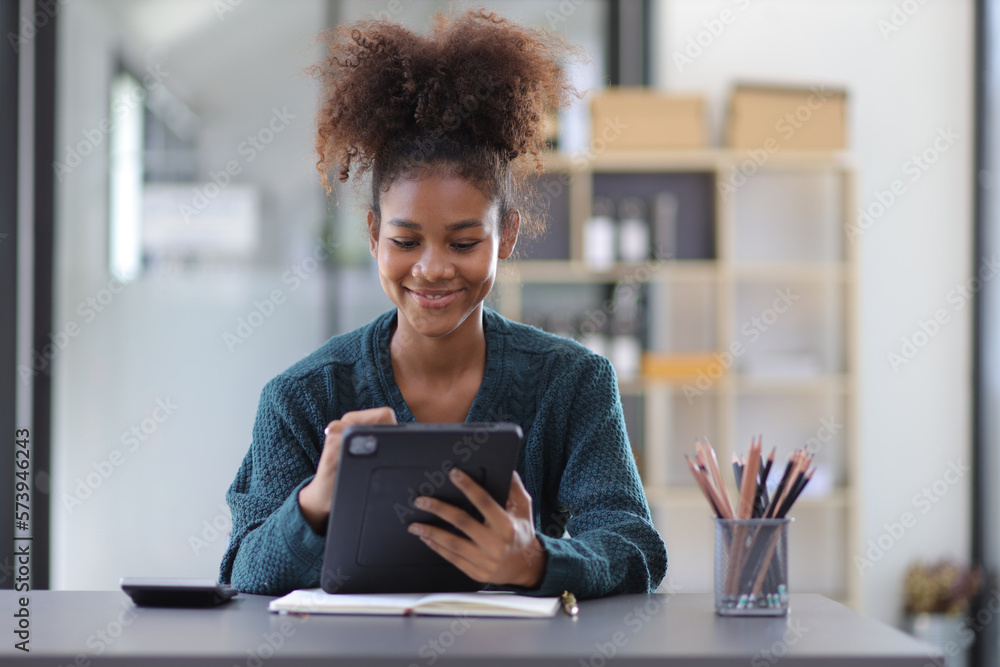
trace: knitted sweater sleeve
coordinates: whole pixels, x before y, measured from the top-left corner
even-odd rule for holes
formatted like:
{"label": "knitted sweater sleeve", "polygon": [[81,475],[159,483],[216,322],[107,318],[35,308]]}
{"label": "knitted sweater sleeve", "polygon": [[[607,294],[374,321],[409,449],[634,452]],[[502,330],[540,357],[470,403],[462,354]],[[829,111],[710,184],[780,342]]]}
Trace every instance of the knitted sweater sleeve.
{"label": "knitted sweater sleeve", "polygon": [[232,515],[232,535],[220,567],[220,580],[243,592],[258,594],[283,594],[294,589],[318,586],[325,539],[314,532],[305,520],[298,505],[298,492],[314,475],[322,443],[309,425],[322,423],[320,416],[305,395],[295,391],[294,383],[279,376],[267,384],[263,389],[253,429],[252,443],[226,496]]}
{"label": "knitted sweater sleeve", "polygon": [[571,396],[565,446],[565,462],[558,493],[558,502],[571,513],[565,529],[570,538],[556,538],[539,532],[538,537],[547,552],[546,572],[539,588],[531,593],[539,595],[556,595],[567,589],[582,599],[620,593],[642,593],[655,591],[666,574],[667,558],[664,542],[654,527],[640,479],[629,444],[615,373],[607,359],[588,354],[578,372],[567,378],[574,384],[561,387],[565,396]]}

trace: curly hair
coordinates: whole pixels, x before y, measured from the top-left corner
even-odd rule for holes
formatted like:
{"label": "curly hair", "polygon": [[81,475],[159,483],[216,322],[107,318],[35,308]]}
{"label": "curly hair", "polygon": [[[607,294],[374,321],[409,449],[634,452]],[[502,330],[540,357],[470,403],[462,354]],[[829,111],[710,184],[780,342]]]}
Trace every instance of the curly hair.
{"label": "curly hair", "polygon": [[371,20],[339,25],[323,35],[329,53],[312,71],[323,84],[316,139],[317,167],[329,194],[331,172],[343,183],[353,174],[371,174],[371,208],[379,215],[379,198],[398,178],[439,168],[472,181],[486,194],[499,200],[502,221],[511,206],[521,209],[521,232],[532,237],[542,230],[541,216],[533,213],[527,183],[532,170],[541,173],[545,115],[563,106],[577,94],[567,82],[562,62],[569,57],[579,57],[580,51],[548,32],[520,27],[490,11],[476,10],[453,16],[438,15],[429,34],[423,37],[387,20]]}

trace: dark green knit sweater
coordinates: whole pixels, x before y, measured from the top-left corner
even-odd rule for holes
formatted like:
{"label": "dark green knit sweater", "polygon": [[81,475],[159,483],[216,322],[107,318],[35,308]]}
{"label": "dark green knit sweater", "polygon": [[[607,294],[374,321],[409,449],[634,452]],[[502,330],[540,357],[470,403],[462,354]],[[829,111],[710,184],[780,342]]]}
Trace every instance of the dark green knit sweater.
{"label": "dark green knit sweater", "polygon": [[[510,320],[484,308],[487,357],[484,378],[467,418],[469,422],[506,421],[520,424],[525,437],[517,468],[533,501],[536,531],[548,557],[543,583],[531,594],[556,595],[567,589],[582,598],[611,594],[655,591],[665,574],[667,563],[664,543],[654,528],[628,441],[615,374],[609,362],[576,343]],[[359,329],[337,336],[270,382],[262,390],[251,446],[227,494],[233,520],[232,536],[220,568],[220,580],[248,593],[283,594],[293,589],[318,587],[325,540],[305,522],[297,503],[298,490],[314,476],[323,444],[325,425],[349,411],[382,406],[393,407],[400,422],[415,421],[394,380],[388,347],[396,315],[393,309]]]}

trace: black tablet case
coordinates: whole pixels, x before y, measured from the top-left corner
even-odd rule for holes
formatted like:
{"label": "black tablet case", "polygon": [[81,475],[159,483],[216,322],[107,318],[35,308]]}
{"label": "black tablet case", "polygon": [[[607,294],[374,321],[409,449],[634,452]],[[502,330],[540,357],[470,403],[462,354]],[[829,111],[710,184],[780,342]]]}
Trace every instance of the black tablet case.
{"label": "black tablet case", "polygon": [[329,593],[389,593],[475,591],[483,587],[430,549],[406,529],[412,521],[441,526],[462,534],[435,516],[412,506],[418,495],[431,495],[462,508],[478,519],[482,517],[448,478],[447,471],[456,466],[481,484],[501,506],[505,506],[523,434],[517,424],[413,424],[352,426],[344,430],[333,501],[328,525],[321,581],[322,588]]}

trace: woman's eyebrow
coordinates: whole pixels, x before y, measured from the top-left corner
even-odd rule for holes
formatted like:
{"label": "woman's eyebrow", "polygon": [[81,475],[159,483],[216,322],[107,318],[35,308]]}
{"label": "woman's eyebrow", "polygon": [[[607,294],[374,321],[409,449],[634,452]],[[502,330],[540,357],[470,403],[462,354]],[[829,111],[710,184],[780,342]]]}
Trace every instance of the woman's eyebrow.
{"label": "woman's eyebrow", "polygon": [[[481,220],[473,219],[469,219],[447,224],[445,228],[448,231],[458,231],[474,227],[482,227],[484,226]],[[422,226],[418,223],[406,219],[398,218],[391,218],[387,224],[396,227],[417,231],[422,230]]]}

